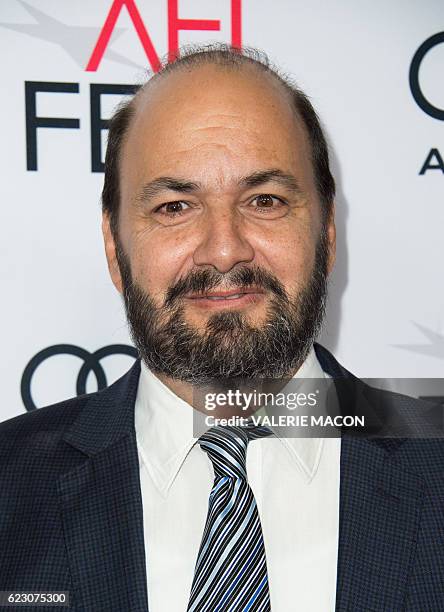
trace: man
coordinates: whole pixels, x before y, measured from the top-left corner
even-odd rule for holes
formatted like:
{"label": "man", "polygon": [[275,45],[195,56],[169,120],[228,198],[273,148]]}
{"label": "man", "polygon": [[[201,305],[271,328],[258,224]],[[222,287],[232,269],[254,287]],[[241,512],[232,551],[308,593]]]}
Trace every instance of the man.
{"label": "man", "polygon": [[[327,147],[317,118],[306,96],[267,65],[261,56],[220,46],[191,52],[165,67],[113,116],[110,126],[103,195],[103,234],[111,278],[124,299],[131,332],[141,357],[124,377],[107,389],[13,419],[1,425],[1,529],[0,590],[69,591],[72,610],[160,611],[192,610],[357,611],[444,610],[443,441],[362,436],[344,432],[340,438],[284,438],[271,428],[215,427],[196,439],[192,433],[196,389],[203,384],[222,384],[231,379],[333,378],[342,410],[367,409],[371,415],[382,411],[366,386],[341,367],[325,349],[313,343],[323,318],[327,279],[335,260],[334,182],[329,170]],[[395,403],[409,415],[410,404]]]}

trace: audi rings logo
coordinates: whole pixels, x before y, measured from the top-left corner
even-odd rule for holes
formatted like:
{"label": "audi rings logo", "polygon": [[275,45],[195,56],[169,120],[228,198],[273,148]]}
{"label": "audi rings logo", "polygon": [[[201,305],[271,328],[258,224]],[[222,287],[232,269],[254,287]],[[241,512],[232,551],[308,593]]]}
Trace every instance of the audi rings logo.
{"label": "audi rings logo", "polygon": [[89,374],[93,373],[96,378],[98,390],[105,388],[108,384],[105,372],[101,364],[102,359],[111,355],[119,354],[137,358],[138,356],[136,349],[132,346],[121,344],[110,345],[103,347],[92,353],[81,347],[70,344],[61,344],[48,347],[37,353],[28,363],[23,373],[21,381],[21,394],[24,405],[28,412],[37,408],[33,400],[31,390],[32,379],[36,371],[43,362],[50,358],[60,355],[70,355],[80,358],[83,362],[77,375],[76,388],[76,394],[81,395],[86,393],[86,384]]}

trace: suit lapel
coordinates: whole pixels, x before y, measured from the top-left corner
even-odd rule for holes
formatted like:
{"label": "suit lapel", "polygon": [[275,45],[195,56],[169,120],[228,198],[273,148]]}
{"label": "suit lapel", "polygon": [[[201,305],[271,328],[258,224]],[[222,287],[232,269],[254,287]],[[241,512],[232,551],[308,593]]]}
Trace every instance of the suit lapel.
{"label": "suit lapel", "polygon": [[86,455],[85,460],[73,470],[62,475],[58,483],[63,526],[74,591],[71,595],[74,604],[78,610],[147,612],[147,597],[142,504],[139,476],[139,467],[134,426],[134,406],[140,369],[140,365],[137,361],[128,374],[103,392],[93,395],[73,426],[64,436],[64,440]]}
{"label": "suit lapel", "polygon": [[[409,466],[401,461],[404,439],[363,437],[343,432],[341,446],[340,479],[340,510],[336,608],[337,612],[366,612],[404,609],[407,583],[412,563],[419,526],[424,487],[423,481],[409,470]],[[324,370],[334,378],[341,409],[344,413],[364,414],[377,429],[381,423],[381,406],[373,406],[365,391],[366,386],[346,370],[322,347],[315,345],[317,356]]]}

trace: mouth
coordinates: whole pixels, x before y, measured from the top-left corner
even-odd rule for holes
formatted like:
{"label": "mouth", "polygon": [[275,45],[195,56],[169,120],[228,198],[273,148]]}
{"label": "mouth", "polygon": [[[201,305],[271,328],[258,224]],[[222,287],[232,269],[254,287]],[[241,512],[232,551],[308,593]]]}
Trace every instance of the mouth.
{"label": "mouth", "polygon": [[258,288],[252,288],[225,290],[220,290],[210,291],[203,293],[186,295],[185,298],[195,305],[203,307],[240,306],[254,303],[264,297],[264,291]]}

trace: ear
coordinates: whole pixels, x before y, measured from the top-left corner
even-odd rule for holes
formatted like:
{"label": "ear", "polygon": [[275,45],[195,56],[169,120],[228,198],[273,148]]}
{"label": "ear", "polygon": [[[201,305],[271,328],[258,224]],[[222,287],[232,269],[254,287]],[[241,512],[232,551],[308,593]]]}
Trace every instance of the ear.
{"label": "ear", "polygon": [[111,229],[109,214],[104,212],[102,216],[102,230],[107,261],[110,275],[113,283],[117,290],[122,294],[122,280],[116,256],[116,244]]}
{"label": "ear", "polygon": [[333,202],[327,223],[327,233],[328,255],[327,270],[329,275],[332,271],[336,260],[336,237],[335,214],[335,206]]}

